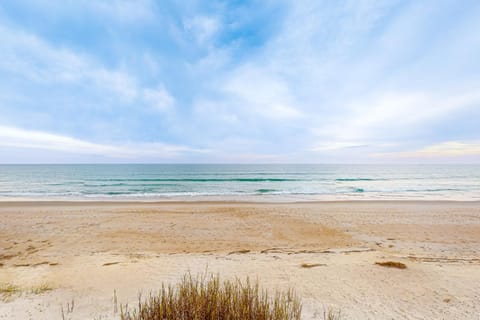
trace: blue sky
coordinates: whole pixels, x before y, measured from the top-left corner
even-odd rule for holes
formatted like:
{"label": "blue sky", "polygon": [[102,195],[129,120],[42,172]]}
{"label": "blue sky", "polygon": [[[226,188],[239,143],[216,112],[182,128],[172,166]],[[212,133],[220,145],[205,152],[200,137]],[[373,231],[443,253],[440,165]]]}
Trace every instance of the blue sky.
{"label": "blue sky", "polygon": [[0,2],[0,163],[55,162],[192,162],[275,163],[279,162],[342,163],[430,163],[455,162],[480,163],[480,1],[470,1],[322,1],[318,0],[280,1],[205,1],[105,0],[89,1],[8,0]]}

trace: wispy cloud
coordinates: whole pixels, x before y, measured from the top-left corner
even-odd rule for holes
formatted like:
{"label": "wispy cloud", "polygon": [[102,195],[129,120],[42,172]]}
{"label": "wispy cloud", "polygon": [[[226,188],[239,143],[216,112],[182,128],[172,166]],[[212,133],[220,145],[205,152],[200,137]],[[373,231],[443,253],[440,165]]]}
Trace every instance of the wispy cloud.
{"label": "wispy cloud", "polygon": [[294,107],[295,101],[288,85],[282,78],[268,71],[270,70],[249,66],[245,66],[228,75],[223,89],[231,100],[229,105],[236,105],[241,113],[254,113],[268,119],[290,119],[302,116],[302,112]]}
{"label": "wispy cloud", "polygon": [[175,103],[175,98],[162,86],[155,89],[145,89],[143,92],[143,98],[146,100],[147,104],[151,106],[156,110],[164,112],[170,110],[174,107]]}
{"label": "wispy cloud", "polygon": [[121,145],[100,144],[71,137],[39,131],[26,130],[13,127],[0,126],[0,147],[49,150],[77,154],[94,155],[98,155],[114,159],[117,158],[128,158],[134,160],[140,160],[144,157],[153,157],[157,160],[167,159],[177,157],[184,153],[204,153],[209,151],[204,149],[197,149],[184,146],[166,144],[157,142],[153,143],[128,143]]}
{"label": "wispy cloud", "polygon": [[197,15],[198,16],[190,17],[184,19],[183,24],[185,30],[193,36],[200,45],[210,44],[213,38],[219,30],[220,26],[220,22],[215,17],[211,17],[207,16]]}
{"label": "wispy cloud", "polygon": [[75,16],[81,16],[84,18],[98,17],[109,22],[113,22],[124,24],[139,23],[143,23],[155,18],[154,12],[155,2],[151,0],[137,0],[133,1],[127,0],[98,0],[94,1],[84,0],[62,2],[39,0],[33,0],[25,4],[19,3],[9,4],[14,8],[20,8],[25,11],[35,13],[43,17],[50,19],[55,19],[72,18]]}
{"label": "wispy cloud", "polygon": [[[480,39],[477,34],[480,5],[472,1],[463,2],[373,1],[281,1],[249,2],[197,1],[186,4],[178,2],[104,0],[71,2],[60,5],[49,1],[15,2],[0,5],[0,100],[1,124],[26,133],[39,132],[47,135],[41,145],[83,155],[106,152],[115,157],[160,157],[160,151],[149,155],[148,150],[157,149],[186,161],[210,161],[335,162],[340,161],[361,162],[406,159],[408,154],[428,161],[444,157],[479,157],[472,151],[480,133],[477,120],[480,116],[478,88],[480,84]],[[3,143],[37,150],[34,143],[18,138]]]}
{"label": "wispy cloud", "polygon": [[[142,79],[122,67],[118,68],[108,67],[100,61],[89,55],[61,46],[56,46],[33,34],[0,23],[0,72],[4,76],[0,83],[0,89],[14,85],[16,90],[9,90],[0,97],[0,101],[9,97],[9,101],[3,102],[3,108],[15,114],[29,113],[34,114],[42,113],[51,117],[66,113],[69,119],[63,119],[75,125],[78,114],[83,114],[93,122],[108,122],[113,120],[104,117],[98,120],[91,116],[100,113],[114,113],[118,116],[130,118],[132,113],[148,113],[150,109],[163,112],[172,110],[175,104],[175,98],[162,83],[157,81],[142,85]],[[32,117],[17,117],[17,122],[13,125],[24,125],[25,120]],[[22,106],[7,106],[13,101],[22,101]],[[29,91],[34,92],[35,96],[25,95]],[[75,110],[74,113],[67,113],[67,110]]]}
{"label": "wispy cloud", "polygon": [[80,1],[80,5],[77,6],[76,9],[89,9],[92,14],[99,14],[105,16],[109,16],[119,20],[122,22],[143,22],[155,18],[154,11],[154,2],[150,0],[138,0],[134,1],[122,0],[103,0],[91,1]]}
{"label": "wispy cloud", "polygon": [[128,101],[136,98],[138,91],[136,79],[127,73],[120,70],[109,70],[89,57],[62,47],[56,47],[31,34],[0,25],[0,49],[0,70],[4,73],[12,74],[21,78],[44,85],[70,85],[74,84],[108,92]]}
{"label": "wispy cloud", "polygon": [[347,104],[347,109],[337,116],[335,120],[321,127],[312,129],[314,134],[324,140],[328,139],[330,144],[334,141],[340,145],[371,144],[379,146],[388,145],[388,141],[392,142],[398,139],[411,139],[425,124],[447,119],[453,114],[475,109],[480,103],[480,94],[476,91],[455,93],[451,92],[446,93],[406,92],[381,92],[369,97],[360,98]]}

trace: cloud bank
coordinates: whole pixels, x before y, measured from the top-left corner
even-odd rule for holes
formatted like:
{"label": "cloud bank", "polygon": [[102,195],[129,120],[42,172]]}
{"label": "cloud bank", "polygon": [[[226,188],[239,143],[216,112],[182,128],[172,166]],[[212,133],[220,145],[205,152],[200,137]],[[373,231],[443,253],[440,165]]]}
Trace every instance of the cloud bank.
{"label": "cloud bank", "polygon": [[0,149],[6,155],[1,162],[57,161],[164,162],[480,162],[478,151],[480,108],[480,62],[480,38],[478,34],[480,7],[479,2],[391,1],[382,3],[373,1],[276,1],[229,3],[218,1],[196,1],[188,5],[176,2],[136,1],[83,1],[60,4],[54,1],[40,0],[27,4],[22,1],[0,4]]}

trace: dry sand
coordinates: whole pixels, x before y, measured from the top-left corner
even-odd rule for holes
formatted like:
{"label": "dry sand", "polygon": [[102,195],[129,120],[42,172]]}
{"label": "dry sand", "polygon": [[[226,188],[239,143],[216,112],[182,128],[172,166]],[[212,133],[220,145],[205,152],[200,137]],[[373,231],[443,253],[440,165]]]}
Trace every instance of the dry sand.
{"label": "dry sand", "polygon": [[[220,274],[224,278],[258,278],[263,286],[270,289],[294,287],[302,298],[304,319],[323,319],[323,311],[331,308],[342,311],[342,319],[480,319],[480,202],[344,201],[338,202],[282,203],[190,202],[166,203],[54,202],[0,202],[0,288],[15,288],[17,292],[0,294],[0,319],[62,319],[62,307],[65,319],[116,319],[113,300],[115,290],[118,302],[134,304],[139,292],[147,293],[158,288],[160,283],[177,281],[185,272],[198,273],[207,271]],[[385,268],[374,263],[383,261],[404,262],[406,269]],[[312,268],[303,268],[301,264],[311,264]]]}

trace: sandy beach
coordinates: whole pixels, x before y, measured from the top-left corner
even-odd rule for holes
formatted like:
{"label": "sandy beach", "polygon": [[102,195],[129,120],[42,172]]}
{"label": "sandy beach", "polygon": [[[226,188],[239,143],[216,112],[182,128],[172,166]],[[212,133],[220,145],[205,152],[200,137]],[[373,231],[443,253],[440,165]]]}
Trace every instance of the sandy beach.
{"label": "sandy beach", "polygon": [[[219,273],[222,278],[257,278],[263,287],[273,290],[294,287],[303,301],[303,319],[323,319],[324,309],[341,310],[342,319],[480,319],[480,202],[406,201],[355,201],[292,203],[206,202],[14,202],[0,202],[0,284],[3,289],[0,302],[0,319],[62,319],[62,309],[66,319],[118,319],[114,302],[114,292],[119,303],[135,304],[139,292],[146,294],[157,289],[162,282],[174,282],[187,272],[194,274],[205,272]],[[403,262],[407,269],[385,268],[374,263],[386,261]]]}

